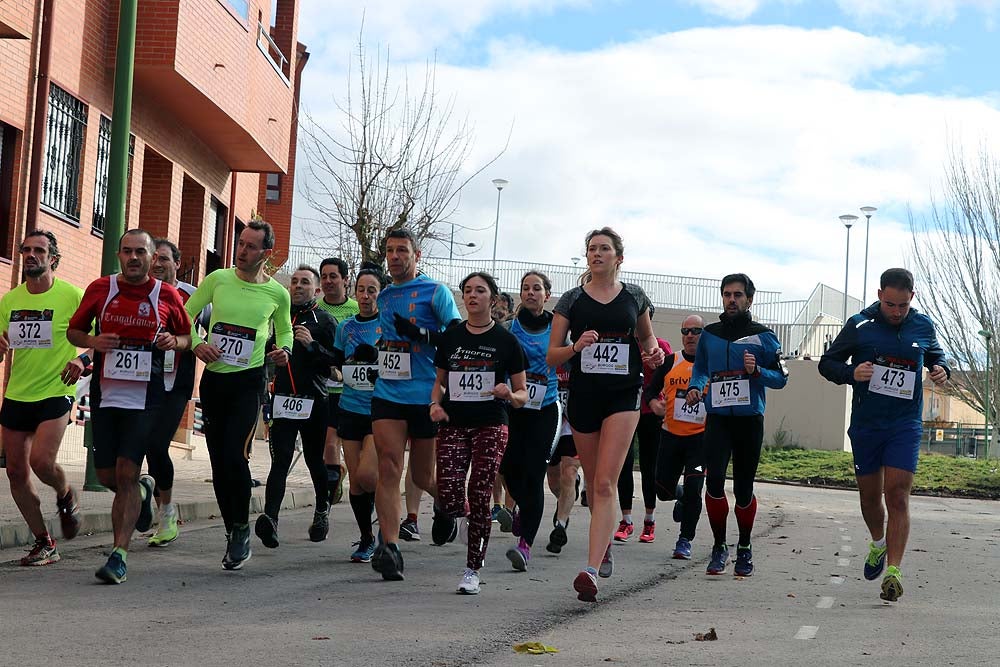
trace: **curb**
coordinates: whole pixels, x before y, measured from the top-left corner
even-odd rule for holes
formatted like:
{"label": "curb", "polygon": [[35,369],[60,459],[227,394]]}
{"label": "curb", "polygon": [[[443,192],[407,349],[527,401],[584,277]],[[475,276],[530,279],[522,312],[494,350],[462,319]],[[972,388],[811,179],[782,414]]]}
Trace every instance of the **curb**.
{"label": "curb", "polygon": [[[857,493],[857,486],[805,483],[793,480],[784,480],[761,478],[757,478],[754,483],[761,483],[808,488],[849,491]],[[938,498],[948,498],[970,500],[986,500],[993,501],[1000,500],[1000,496],[985,494],[964,494],[948,493],[924,490],[912,490],[910,496]]]}

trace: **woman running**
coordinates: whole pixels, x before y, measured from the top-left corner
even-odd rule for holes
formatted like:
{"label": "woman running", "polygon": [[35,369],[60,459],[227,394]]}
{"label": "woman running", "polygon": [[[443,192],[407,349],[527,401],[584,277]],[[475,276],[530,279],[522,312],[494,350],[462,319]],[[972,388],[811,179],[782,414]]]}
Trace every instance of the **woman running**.
{"label": "woman running", "polygon": [[547,364],[546,357],[552,324],[552,315],[544,310],[544,305],[551,295],[551,281],[542,273],[534,270],[526,273],[521,280],[521,305],[509,328],[520,344],[525,356],[528,401],[519,409],[511,411],[508,443],[500,468],[510,494],[518,505],[515,527],[520,540],[505,553],[515,571],[526,571],[531,549],[540,525],[544,509],[544,481],[555,438],[560,424],[558,382],[555,368]]}
{"label": "woman running", "polygon": [[[625,252],[621,237],[609,227],[589,232],[586,238],[587,271],[581,278],[581,285],[563,294],[555,308],[547,362],[555,366],[570,361],[571,369],[568,415],[585,478],[591,515],[588,563],[575,579],[574,586],[580,600],[596,602],[597,576],[609,577],[614,569],[610,543],[615,524],[614,498],[617,480],[638,421],[642,365],[659,366],[665,356],[655,340],[648,312],[650,303],[641,287],[620,282],[617,276]],[[568,333],[573,344],[564,344]]]}
{"label": "woman running", "polygon": [[[458,531],[468,544],[467,567],[458,586],[458,593],[477,594],[480,589],[479,571],[483,564],[491,527],[490,503],[493,486],[508,438],[507,401],[516,410],[528,401],[523,353],[515,337],[491,318],[491,308],[499,292],[495,281],[488,273],[476,272],[466,277],[460,285],[468,319],[444,332],[435,354],[436,379],[431,394],[430,419],[441,424],[436,447],[438,502],[440,509],[452,518],[468,517]],[[464,487],[468,475],[468,497]],[[509,375],[510,385],[505,382]]]}
{"label": "woman running", "polygon": [[358,272],[355,282],[359,313],[344,320],[338,326],[333,352],[335,365],[342,369],[344,387],[340,402],[339,435],[343,443],[344,458],[349,474],[349,498],[360,532],[358,547],[350,556],[351,562],[370,563],[375,547],[372,525],[378,469],[378,463],[372,434],[371,401],[378,370],[378,356],[375,344],[379,337],[377,298],[385,280],[378,270],[367,268]]}

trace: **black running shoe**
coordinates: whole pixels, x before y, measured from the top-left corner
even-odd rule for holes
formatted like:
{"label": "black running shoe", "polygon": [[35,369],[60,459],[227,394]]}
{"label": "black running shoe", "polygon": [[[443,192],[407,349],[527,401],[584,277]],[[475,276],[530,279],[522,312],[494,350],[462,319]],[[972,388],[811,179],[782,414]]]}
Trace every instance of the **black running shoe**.
{"label": "black running shoe", "polygon": [[152,527],[153,515],[154,491],[155,483],[154,479],[148,475],[142,475],[139,480],[139,484],[145,491],[145,498],[141,498],[140,511],[135,524],[135,531],[142,533],[148,531]]}
{"label": "black running shoe", "polygon": [[244,563],[250,559],[252,554],[250,546],[250,529],[248,524],[240,526],[234,526],[229,541],[229,547],[227,553],[228,560],[224,559],[223,564],[224,568],[228,570],[236,570],[241,569]]}
{"label": "black running shoe", "polygon": [[399,538],[408,541],[420,541],[421,538],[417,522],[416,520],[412,520],[407,518],[401,522],[399,530]]}
{"label": "black running shoe", "polygon": [[385,544],[382,560],[380,572],[384,580],[391,581],[400,581],[404,579],[403,573],[404,567],[403,558],[396,544],[394,543]]}
{"label": "black running shoe", "polygon": [[382,570],[386,552],[386,545],[377,541],[375,549],[370,561],[371,566],[374,571],[381,573]]}
{"label": "black running shoe", "polygon": [[453,541],[457,535],[458,528],[456,519],[448,516],[442,511],[435,504],[432,525],[431,535],[433,544],[439,546]]}
{"label": "black running shoe", "polygon": [[546,550],[551,553],[557,554],[561,553],[562,548],[567,544],[568,539],[565,527],[556,524],[556,527],[551,531],[548,544],[546,546]]}
{"label": "black running shoe", "polygon": [[277,524],[277,520],[272,518],[268,515],[262,513],[255,522],[255,533],[266,548],[277,548],[279,545]]}
{"label": "black running shoe", "polygon": [[328,508],[323,511],[318,511],[314,512],[313,520],[308,530],[309,539],[313,542],[320,542],[326,540],[329,530],[329,510]]}

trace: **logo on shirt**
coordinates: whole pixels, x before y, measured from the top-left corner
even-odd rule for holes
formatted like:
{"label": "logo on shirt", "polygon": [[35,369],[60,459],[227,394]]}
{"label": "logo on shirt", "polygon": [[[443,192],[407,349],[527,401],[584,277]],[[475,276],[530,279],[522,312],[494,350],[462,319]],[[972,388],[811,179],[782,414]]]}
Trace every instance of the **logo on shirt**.
{"label": "logo on shirt", "polygon": [[150,304],[147,302],[143,302],[138,305],[138,315],[141,317],[148,317],[150,314]]}

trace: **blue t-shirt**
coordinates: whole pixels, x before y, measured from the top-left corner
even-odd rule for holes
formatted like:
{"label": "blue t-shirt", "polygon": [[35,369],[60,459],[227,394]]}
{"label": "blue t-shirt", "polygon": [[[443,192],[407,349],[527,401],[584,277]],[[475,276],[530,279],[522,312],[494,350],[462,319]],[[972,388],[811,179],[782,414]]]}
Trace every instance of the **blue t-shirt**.
{"label": "blue t-shirt", "polygon": [[344,385],[339,405],[342,410],[368,416],[371,411],[371,400],[373,392],[368,386],[376,384],[378,363],[376,358],[356,358],[355,353],[359,345],[375,346],[381,334],[381,329],[377,314],[366,320],[356,315],[341,321],[337,328],[334,347],[343,354],[344,362],[342,369],[344,376]]}
{"label": "blue t-shirt", "polygon": [[[394,317],[397,313],[419,327],[434,331],[441,331],[451,322],[461,317],[451,292],[446,286],[423,275],[403,284],[392,284],[381,291],[377,299],[381,337],[379,342],[380,360],[379,380],[375,386],[374,397],[402,404],[425,405],[429,403],[436,372],[433,363],[436,348],[425,343],[412,341],[397,334],[394,324]],[[401,375],[408,364],[410,378],[391,377],[392,372]]]}
{"label": "blue t-shirt", "polygon": [[532,333],[525,330],[519,320],[515,318],[511,323],[510,330],[520,344],[525,356],[527,380],[529,384],[529,404],[531,400],[531,384],[546,384],[546,389],[540,407],[545,407],[555,402],[558,398],[558,380],[555,367],[547,365],[546,355],[549,344],[551,329],[551,320],[543,331]]}

